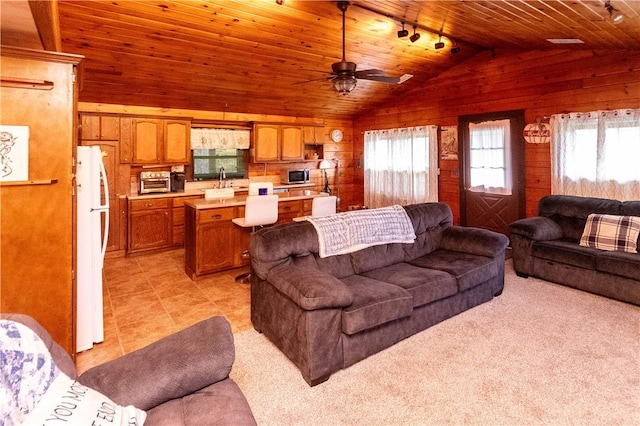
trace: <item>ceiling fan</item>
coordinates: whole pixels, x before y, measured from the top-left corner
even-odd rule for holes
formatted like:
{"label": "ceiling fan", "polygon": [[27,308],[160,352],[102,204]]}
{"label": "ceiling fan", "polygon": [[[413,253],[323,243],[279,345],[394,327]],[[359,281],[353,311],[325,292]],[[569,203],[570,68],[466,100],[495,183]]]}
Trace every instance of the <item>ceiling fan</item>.
{"label": "ceiling fan", "polygon": [[342,95],[346,95],[352,91],[356,86],[358,79],[368,80],[381,82],[389,84],[400,84],[414,76],[410,74],[405,74],[400,77],[393,77],[385,75],[383,71],[375,69],[356,71],[357,63],[345,61],[345,30],[346,24],[345,13],[349,5],[349,1],[337,1],[337,7],[342,13],[342,60],[332,64],[332,70],[330,79],[335,90]]}

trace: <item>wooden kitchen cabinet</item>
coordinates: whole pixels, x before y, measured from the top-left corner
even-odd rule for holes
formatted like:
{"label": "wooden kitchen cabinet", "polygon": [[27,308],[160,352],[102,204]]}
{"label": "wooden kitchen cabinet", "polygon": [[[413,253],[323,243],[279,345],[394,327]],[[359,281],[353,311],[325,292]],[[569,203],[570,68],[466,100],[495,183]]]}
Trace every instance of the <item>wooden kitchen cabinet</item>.
{"label": "wooden kitchen cabinet", "polygon": [[190,122],[185,120],[164,120],[163,137],[164,141],[163,150],[163,159],[165,163],[180,163],[185,164],[189,163],[190,143]]}
{"label": "wooden kitchen cabinet", "polygon": [[129,200],[128,231],[128,253],[140,252],[145,250],[166,248],[171,246],[171,209],[172,207],[171,198],[167,197],[157,198],[133,200]]}
{"label": "wooden kitchen cabinet", "polygon": [[150,118],[133,118],[132,122],[133,154],[133,164],[158,164],[161,162],[162,150],[162,135],[163,129],[162,124],[162,120]]}
{"label": "wooden kitchen cabinet", "polygon": [[303,129],[302,126],[296,125],[263,124],[255,124],[253,133],[254,141],[254,162],[301,161],[304,156]]}
{"label": "wooden kitchen cabinet", "polygon": [[190,121],[169,119],[134,117],[121,119],[122,136],[121,141],[121,162],[126,163],[130,162],[135,165],[182,164],[189,164],[190,142]]}
{"label": "wooden kitchen cabinet", "polygon": [[184,243],[184,238],[185,232],[184,228],[185,220],[185,213],[184,204],[188,201],[204,198],[204,194],[200,196],[187,196],[175,197],[172,202],[172,245],[177,246],[182,246]]}
{"label": "wooden kitchen cabinet", "polygon": [[237,217],[238,211],[237,207],[227,207],[212,209],[198,210],[187,205],[185,209],[185,263],[186,273],[193,279],[200,275],[240,266],[243,263],[238,263],[239,256],[239,239],[244,240],[241,235],[244,231],[232,222],[233,218]]}
{"label": "wooden kitchen cabinet", "polygon": [[110,140],[119,140],[120,136],[120,118],[117,116],[88,114],[81,114],[81,134],[80,136],[82,141],[95,140],[99,140],[103,141]]}

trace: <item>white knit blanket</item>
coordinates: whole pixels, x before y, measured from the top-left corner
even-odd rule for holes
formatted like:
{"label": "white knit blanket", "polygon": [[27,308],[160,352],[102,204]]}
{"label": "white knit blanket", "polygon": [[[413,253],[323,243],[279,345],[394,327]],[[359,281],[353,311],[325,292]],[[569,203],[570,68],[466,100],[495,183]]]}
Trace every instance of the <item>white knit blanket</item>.
{"label": "white knit blanket", "polygon": [[317,232],[319,240],[319,257],[324,258],[330,256],[353,252],[367,247],[391,243],[413,243],[416,237],[412,223],[405,210],[399,204],[387,207],[373,209],[344,212],[333,215],[317,217],[310,216],[306,219],[313,224]]}

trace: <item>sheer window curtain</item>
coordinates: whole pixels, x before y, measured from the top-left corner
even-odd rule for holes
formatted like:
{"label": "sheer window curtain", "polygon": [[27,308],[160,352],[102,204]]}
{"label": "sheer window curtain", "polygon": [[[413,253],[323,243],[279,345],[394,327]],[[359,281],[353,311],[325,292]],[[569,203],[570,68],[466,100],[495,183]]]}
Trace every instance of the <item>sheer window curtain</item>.
{"label": "sheer window curtain", "polygon": [[368,131],[364,134],[364,162],[365,166],[364,179],[364,196],[365,204],[371,208],[376,208],[396,204],[405,205],[416,203],[438,201],[437,162],[437,126],[421,126],[408,128]]}
{"label": "sheer window curtain", "polygon": [[509,195],[512,193],[511,170],[507,160],[511,158],[510,120],[489,121],[480,123],[469,123],[470,143],[470,191]]}
{"label": "sheer window curtain", "polygon": [[614,110],[552,115],[550,123],[552,131],[551,149],[552,183],[552,193],[624,200],[640,200],[640,110]]}

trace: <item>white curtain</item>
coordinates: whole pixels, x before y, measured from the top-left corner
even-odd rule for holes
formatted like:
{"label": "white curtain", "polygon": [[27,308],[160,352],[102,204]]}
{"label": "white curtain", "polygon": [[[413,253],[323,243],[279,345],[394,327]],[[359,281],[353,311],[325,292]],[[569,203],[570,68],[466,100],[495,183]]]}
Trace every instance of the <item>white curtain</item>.
{"label": "white curtain", "polygon": [[489,121],[469,124],[470,144],[470,191],[510,195],[512,191],[511,172],[509,163],[511,146],[510,139],[510,120]]}
{"label": "white curtain", "polygon": [[626,200],[640,200],[640,110],[614,110],[552,115],[550,123],[552,132],[551,147],[552,177],[552,193]]}
{"label": "white curtain", "polygon": [[364,200],[366,205],[371,208],[383,207],[395,204],[404,205],[438,200],[437,161],[437,126],[422,126],[409,128],[368,131],[364,133],[364,162],[365,166],[364,179]]}
{"label": "white curtain", "polygon": [[221,129],[211,128],[191,128],[191,149],[249,149],[250,145],[250,130]]}

